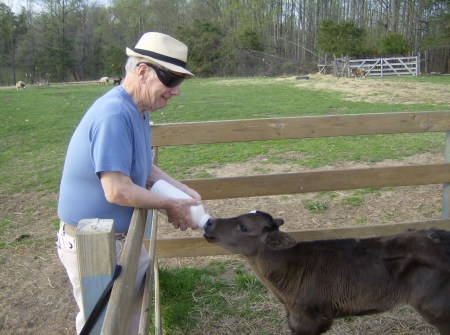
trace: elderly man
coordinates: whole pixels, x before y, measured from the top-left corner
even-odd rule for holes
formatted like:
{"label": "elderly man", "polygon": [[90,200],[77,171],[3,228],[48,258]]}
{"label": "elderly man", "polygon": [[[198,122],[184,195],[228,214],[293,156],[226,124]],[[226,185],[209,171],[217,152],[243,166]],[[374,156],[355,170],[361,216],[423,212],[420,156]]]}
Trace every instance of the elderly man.
{"label": "elderly man", "polygon": [[[96,218],[113,219],[116,236],[117,256],[120,254],[134,208],[164,209],[167,213],[169,222],[182,230],[197,228],[191,217],[189,206],[200,204],[201,199],[198,193],[168,175],[158,167],[152,164],[151,142],[148,113],[165,107],[171,97],[179,95],[181,82],[194,76],[186,68],[187,46],[170,36],[154,32],[150,32],[143,35],[133,50],[127,47],[126,52],[129,57],[125,66],[126,75],[123,81],[97,100],[86,112],[75,131],[69,144],[62,175],[58,206],[58,215],[61,221],[58,236],[58,255],[67,272],[73,288],[73,292],[80,311],[76,319],[76,329],[79,334],[85,322],[82,308],[80,284],[75,244],[76,226],[81,219]],[[137,334],[142,281],[149,258],[142,246],[136,282],[135,313],[131,313],[126,334]],[[150,186],[159,179],[163,179],[190,195],[194,199],[177,199],[156,195],[149,192],[146,186]]]}

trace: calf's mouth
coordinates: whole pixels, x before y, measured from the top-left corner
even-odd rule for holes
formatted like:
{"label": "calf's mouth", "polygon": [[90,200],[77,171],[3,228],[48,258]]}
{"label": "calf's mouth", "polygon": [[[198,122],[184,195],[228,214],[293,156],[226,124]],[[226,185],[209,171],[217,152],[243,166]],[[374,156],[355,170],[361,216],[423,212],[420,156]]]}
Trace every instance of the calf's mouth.
{"label": "calf's mouth", "polygon": [[203,234],[205,235],[203,235],[206,240],[211,243],[214,243],[217,239],[213,236],[211,236],[206,233]]}
{"label": "calf's mouth", "polygon": [[208,242],[213,243],[217,240],[217,238],[211,235],[212,223],[212,219],[209,219],[205,225],[204,230],[204,237]]}

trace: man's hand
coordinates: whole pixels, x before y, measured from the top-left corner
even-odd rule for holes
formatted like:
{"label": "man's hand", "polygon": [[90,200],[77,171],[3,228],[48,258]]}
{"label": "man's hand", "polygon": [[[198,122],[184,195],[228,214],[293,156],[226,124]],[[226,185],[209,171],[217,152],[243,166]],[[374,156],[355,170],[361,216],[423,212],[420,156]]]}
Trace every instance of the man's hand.
{"label": "man's hand", "polygon": [[201,203],[195,199],[173,199],[173,201],[170,201],[169,205],[166,209],[167,214],[169,223],[173,224],[174,228],[178,228],[183,231],[187,230],[189,228],[195,230],[199,227],[193,222],[192,217],[190,211],[190,207],[198,205]]}

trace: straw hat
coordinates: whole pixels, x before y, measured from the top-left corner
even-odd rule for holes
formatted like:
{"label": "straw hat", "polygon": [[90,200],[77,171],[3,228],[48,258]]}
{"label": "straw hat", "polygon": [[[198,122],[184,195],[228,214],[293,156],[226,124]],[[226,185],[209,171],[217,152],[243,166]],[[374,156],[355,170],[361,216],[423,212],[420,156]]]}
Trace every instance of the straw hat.
{"label": "straw hat", "polygon": [[140,57],[147,59],[151,62],[161,66],[171,71],[184,74],[187,80],[195,76],[192,73],[186,69],[186,63],[188,51],[188,47],[181,42],[167,35],[156,32],[149,32],[142,35],[142,36],[136,45],[134,49],[126,48],[126,54],[129,56]]}

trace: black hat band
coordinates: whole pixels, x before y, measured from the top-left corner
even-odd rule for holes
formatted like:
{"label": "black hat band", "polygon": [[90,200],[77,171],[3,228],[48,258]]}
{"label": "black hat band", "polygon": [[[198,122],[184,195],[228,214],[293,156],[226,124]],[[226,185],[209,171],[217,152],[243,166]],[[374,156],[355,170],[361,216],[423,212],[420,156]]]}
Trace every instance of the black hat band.
{"label": "black hat band", "polygon": [[164,55],[150,51],[142,49],[135,48],[133,51],[140,54],[147,56],[166,62],[179,66],[183,68],[186,68],[186,62],[180,60],[175,58]]}

